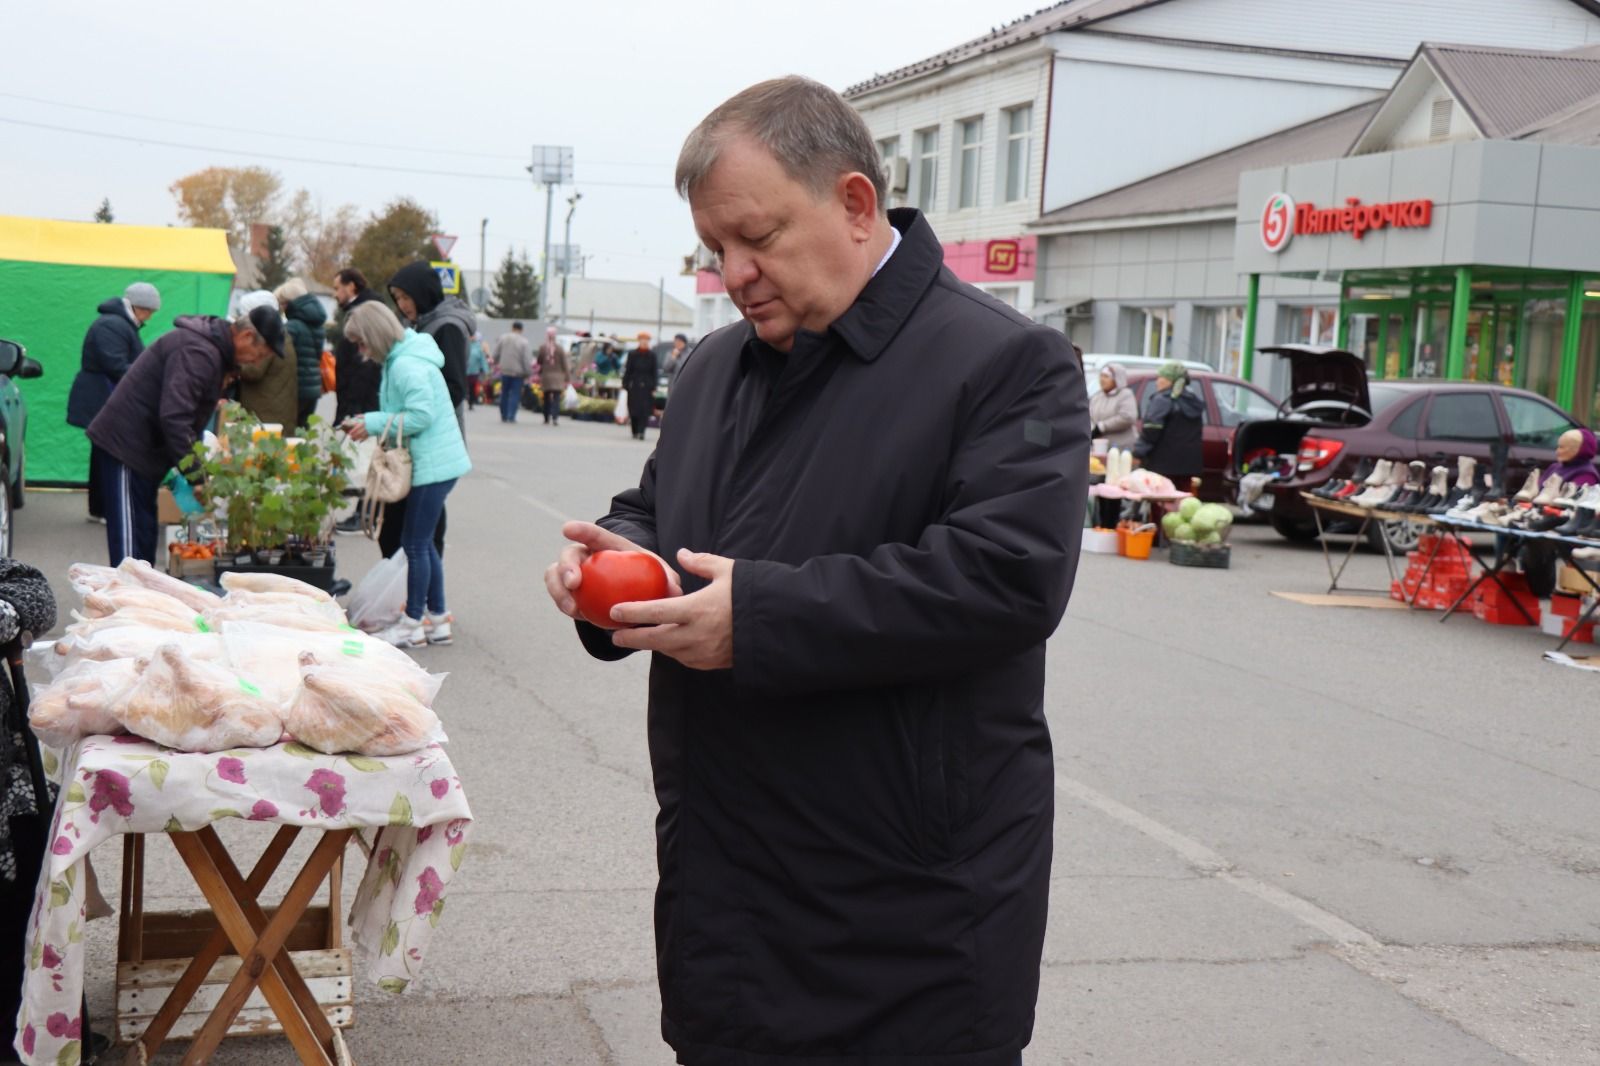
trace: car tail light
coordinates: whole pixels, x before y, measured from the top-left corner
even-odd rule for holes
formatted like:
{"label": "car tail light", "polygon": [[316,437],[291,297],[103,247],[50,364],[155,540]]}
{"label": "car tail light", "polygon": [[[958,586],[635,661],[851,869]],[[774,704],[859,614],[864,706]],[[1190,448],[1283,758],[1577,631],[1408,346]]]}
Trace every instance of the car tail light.
{"label": "car tail light", "polygon": [[1334,461],[1344,447],[1344,443],[1338,440],[1308,436],[1302,439],[1297,458],[1297,472],[1302,473],[1322,469]]}

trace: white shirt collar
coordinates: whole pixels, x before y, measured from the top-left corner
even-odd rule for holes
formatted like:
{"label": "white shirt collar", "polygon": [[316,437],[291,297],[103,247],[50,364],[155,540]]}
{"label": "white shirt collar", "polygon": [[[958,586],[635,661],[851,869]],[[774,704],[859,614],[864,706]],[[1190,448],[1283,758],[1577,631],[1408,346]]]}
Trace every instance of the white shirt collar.
{"label": "white shirt collar", "polygon": [[881,259],[873,271],[873,276],[880,272],[887,263],[901,243],[903,238],[900,232],[891,225],[892,240],[890,246]]}

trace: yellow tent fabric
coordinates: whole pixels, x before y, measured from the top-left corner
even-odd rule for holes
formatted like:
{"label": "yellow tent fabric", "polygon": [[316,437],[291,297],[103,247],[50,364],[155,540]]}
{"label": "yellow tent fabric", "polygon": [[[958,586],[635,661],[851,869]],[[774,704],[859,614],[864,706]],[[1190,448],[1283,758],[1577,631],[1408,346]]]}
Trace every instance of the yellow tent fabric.
{"label": "yellow tent fabric", "polygon": [[12,261],[233,275],[235,271],[224,230],[70,222],[12,216],[0,216],[0,261]]}

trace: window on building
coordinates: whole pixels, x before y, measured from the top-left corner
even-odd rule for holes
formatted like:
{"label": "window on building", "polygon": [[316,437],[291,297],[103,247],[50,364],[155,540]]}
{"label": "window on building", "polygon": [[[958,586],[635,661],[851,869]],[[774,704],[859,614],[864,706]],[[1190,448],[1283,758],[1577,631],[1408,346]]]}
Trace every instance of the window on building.
{"label": "window on building", "polygon": [[1169,307],[1151,308],[1125,308],[1123,314],[1127,339],[1124,348],[1129,354],[1138,354],[1146,357],[1166,359],[1171,357],[1173,333],[1173,309]]}
{"label": "window on building", "polygon": [[1449,96],[1432,100],[1430,115],[1430,139],[1437,140],[1444,139],[1449,136],[1452,123],[1453,101]]}
{"label": "window on building", "polygon": [[1440,393],[1434,396],[1427,417],[1427,438],[1437,440],[1496,441],[1500,439],[1500,427],[1492,399],[1487,392],[1460,392],[1456,393]]}
{"label": "window on building", "polygon": [[1238,306],[1196,308],[1196,317],[1201,347],[1199,357],[1221,373],[1237,376],[1241,365],[1244,308]]}
{"label": "window on building", "polygon": [[883,168],[885,186],[888,190],[891,200],[896,190],[895,161],[900,157],[900,140],[898,136],[879,139],[877,143]]}
{"label": "window on building", "polygon": [[1005,202],[1010,203],[1028,199],[1031,160],[1032,104],[1010,108],[1004,112],[1006,139],[1004,156],[1005,174]]}
{"label": "window on building", "polygon": [[917,207],[924,213],[932,212],[936,203],[939,142],[939,129],[935,127],[917,131],[915,135],[916,141],[916,180],[915,200]]}
{"label": "window on building", "polygon": [[1519,444],[1542,448],[1554,449],[1561,434],[1575,427],[1574,423],[1562,412],[1551,405],[1527,398],[1508,394],[1502,397],[1515,442]]}
{"label": "window on building", "polygon": [[979,206],[979,182],[982,160],[983,120],[981,116],[959,122],[959,153],[957,161],[957,207],[962,209]]}
{"label": "window on building", "polygon": [[1281,309],[1278,319],[1278,343],[1299,343],[1330,346],[1335,344],[1338,313],[1337,307],[1286,307]]}

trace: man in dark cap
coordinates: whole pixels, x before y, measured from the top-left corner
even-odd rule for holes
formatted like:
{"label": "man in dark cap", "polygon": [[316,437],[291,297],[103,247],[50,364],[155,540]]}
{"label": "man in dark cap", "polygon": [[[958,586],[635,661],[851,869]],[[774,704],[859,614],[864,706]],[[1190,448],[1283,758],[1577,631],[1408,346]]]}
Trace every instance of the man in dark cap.
{"label": "man in dark cap", "polygon": [[[71,386],[67,408],[67,424],[85,430],[104,405],[120,380],[145,347],[138,333],[160,307],[160,296],[156,287],[148,282],[135,282],[127,286],[122,297],[108,299],[97,306],[98,317],[87,331],[82,346],[81,367]],[[88,519],[104,523],[104,510],[99,489],[98,470],[91,452],[88,498]]]}
{"label": "man in dark cap", "polygon": [[213,316],[180,316],[174,329],[157,340],[135,360],[87,431],[97,458],[106,513],[109,562],[114,566],[129,555],[155,564],[158,532],[157,495],[160,482],[190,452],[241,367],[251,367],[284,354],[284,325],[276,308],[256,307],[231,321]]}

